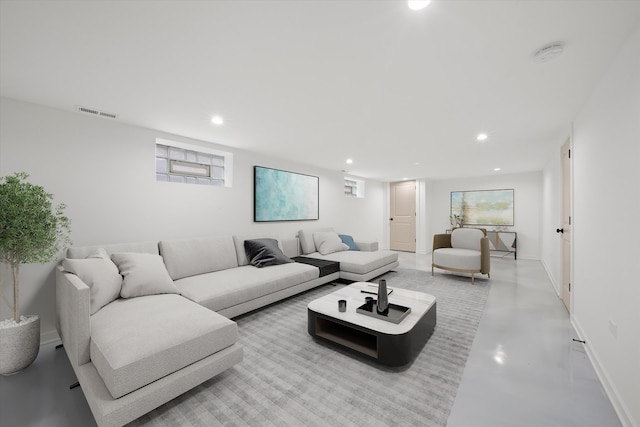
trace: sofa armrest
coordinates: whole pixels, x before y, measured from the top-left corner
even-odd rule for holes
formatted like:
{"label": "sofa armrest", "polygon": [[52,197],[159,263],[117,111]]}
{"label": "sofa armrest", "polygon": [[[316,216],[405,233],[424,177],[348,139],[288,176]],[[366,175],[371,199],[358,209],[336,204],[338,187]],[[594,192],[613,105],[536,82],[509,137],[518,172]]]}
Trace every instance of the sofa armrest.
{"label": "sofa armrest", "polygon": [[433,239],[433,246],[432,250],[435,251],[436,249],[443,248],[451,248],[451,234],[434,234]]}
{"label": "sofa armrest", "polygon": [[56,314],[57,320],[56,327],[70,361],[74,368],[90,361],[90,288],[77,276],[66,272],[61,266],[56,266]]}
{"label": "sofa armrest", "polygon": [[372,242],[362,241],[364,242],[359,241],[355,241],[356,246],[357,246],[360,251],[369,252],[374,252],[378,250],[378,242]]}
{"label": "sofa armrest", "polygon": [[481,273],[489,275],[490,271],[490,243],[488,237],[483,237],[480,242],[481,246]]}

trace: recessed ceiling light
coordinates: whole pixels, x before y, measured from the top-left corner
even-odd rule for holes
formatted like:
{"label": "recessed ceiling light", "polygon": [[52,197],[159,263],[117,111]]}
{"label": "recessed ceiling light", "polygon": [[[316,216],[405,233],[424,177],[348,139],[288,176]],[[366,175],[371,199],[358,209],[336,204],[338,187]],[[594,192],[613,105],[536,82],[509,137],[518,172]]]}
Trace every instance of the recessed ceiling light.
{"label": "recessed ceiling light", "polygon": [[349,159],[346,160],[347,165],[348,164],[352,164],[353,162],[353,160],[349,158]]}
{"label": "recessed ceiling light", "polygon": [[476,139],[479,141],[485,141],[488,137],[489,136],[485,133],[481,133],[477,135]]}
{"label": "recessed ceiling light", "polygon": [[493,171],[497,171],[496,172],[501,170],[502,169],[498,167],[493,169],[495,170]]}
{"label": "recessed ceiling light", "polygon": [[415,11],[420,10],[426,7],[430,2],[430,0],[409,0],[408,2],[408,6],[410,9]]}
{"label": "recessed ceiling light", "polygon": [[222,117],[217,115],[216,115],[212,117],[211,122],[216,125],[220,126],[220,125],[224,124],[224,121]]}

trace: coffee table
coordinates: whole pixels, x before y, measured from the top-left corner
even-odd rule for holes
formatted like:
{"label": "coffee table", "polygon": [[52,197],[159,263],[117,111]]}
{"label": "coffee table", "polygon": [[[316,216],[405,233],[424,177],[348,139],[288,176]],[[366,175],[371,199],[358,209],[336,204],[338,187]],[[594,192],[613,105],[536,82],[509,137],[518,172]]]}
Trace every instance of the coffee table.
{"label": "coffee table", "polygon": [[[436,324],[436,297],[425,293],[407,290],[391,286],[392,292],[388,297],[390,303],[410,308],[411,310],[407,317],[398,324],[358,313],[356,309],[365,303],[365,296],[371,296],[377,299],[377,295],[362,292],[377,292],[377,284],[365,282],[356,282],[310,302],[308,306],[308,331],[311,336],[364,356],[387,366],[403,366],[410,362],[421,350],[433,332]],[[341,298],[347,301],[346,312],[338,311],[338,302]]]}

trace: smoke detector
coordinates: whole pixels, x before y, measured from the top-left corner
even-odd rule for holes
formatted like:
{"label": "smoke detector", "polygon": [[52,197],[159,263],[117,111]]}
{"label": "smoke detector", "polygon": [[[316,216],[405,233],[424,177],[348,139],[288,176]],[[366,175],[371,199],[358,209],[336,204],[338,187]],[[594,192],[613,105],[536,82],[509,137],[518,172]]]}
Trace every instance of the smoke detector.
{"label": "smoke detector", "polygon": [[564,48],[564,44],[560,42],[555,42],[546,45],[540,48],[533,54],[533,58],[535,62],[542,63],[548,62],[560,56],[563,52]]}

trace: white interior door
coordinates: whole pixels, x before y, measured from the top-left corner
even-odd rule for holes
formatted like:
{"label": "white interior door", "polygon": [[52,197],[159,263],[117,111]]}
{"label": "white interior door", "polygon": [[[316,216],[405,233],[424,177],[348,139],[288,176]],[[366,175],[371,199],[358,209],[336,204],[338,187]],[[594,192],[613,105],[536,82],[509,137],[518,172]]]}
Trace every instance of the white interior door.
{"label": "white interior door", "polygon": [[390,184],[390,249],[411,252],[415,252],[416,248],[416,181],[403,181]]}
{"label": "white interior door", "polygon": [[568,311],[571,312],[571,256],[572,252],[571,239],[571,180],[571,163],[572,165],[570,140],[568,138],[561,149],[562,161],[561,165],[562,171],[562,228],[557,230],[562,234],[562,300]]}

